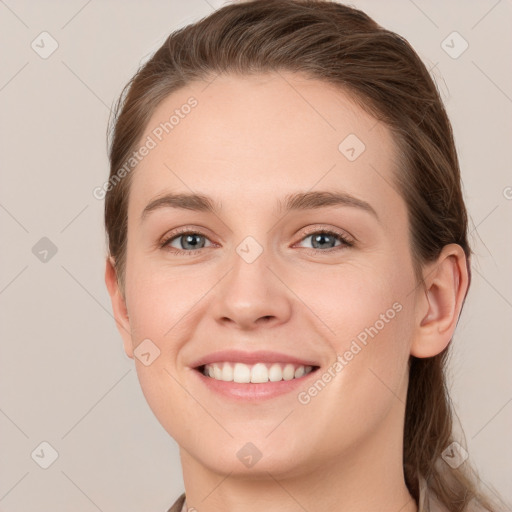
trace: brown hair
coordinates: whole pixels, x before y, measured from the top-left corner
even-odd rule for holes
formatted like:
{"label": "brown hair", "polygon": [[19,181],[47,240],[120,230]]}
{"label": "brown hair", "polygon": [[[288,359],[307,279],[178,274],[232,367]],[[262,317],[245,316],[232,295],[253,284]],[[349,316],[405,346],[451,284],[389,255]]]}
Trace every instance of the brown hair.
{"label": "brown hair", "polygon": [[[418,285],[422,284],[422,264],[436,259],[443,247],[451,243],[459,244],[466,254],[470,279],[470,249],[467,238],[467,214],[462,194],[459,166],[450,123],[436,87],[425,66],[407,41],[400,36],[383,28],[361,11],[335,2],[317,0],[253,0],[226,5],[209,16],[171,34],[149,61],[142,66],[125,88],[116,105],[109,158],[111,180],[137,147],[151,116],[161,101],[171,93],[196,80],[212,80],[218,73],[244,74],[273,72],[281,70],[295,72],[332,84],[351,96],[365,111],[384,123],[391,131],[400,151],[395,183],[408,206],[411,247]],[[446,348],[441,354],[430,358],[410,358],[409,382],[405,415],[403,464],[405,481],[422,512],[430,509],[425,496],[427,491],[450,511],[464,511],[475,505],[482,510],[498,510],[478,489],[478,477],[467,461],[454,470],[441,459],[441,454],[453,441],[451,404],[446,387],[444,369],[448,352]],[[127,207],[132,173],[127,172],[126,177],[110,186],[105,198],[105,221],[109,251],[114,261],[119,284],[124,296],[127,231]]]}

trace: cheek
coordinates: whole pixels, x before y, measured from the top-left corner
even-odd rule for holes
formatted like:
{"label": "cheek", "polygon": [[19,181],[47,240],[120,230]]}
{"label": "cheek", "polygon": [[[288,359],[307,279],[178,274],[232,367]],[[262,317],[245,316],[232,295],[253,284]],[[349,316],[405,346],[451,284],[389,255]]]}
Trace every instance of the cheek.
{"label": "cheek", "polygon": [[316,426],[310,426],[312,436],[324,432],[327,441],[322,446],[326,454],[333,450],[342,450],[379,429],[387,417],[397,418],[404,409],[406,398],[409,351],[409,342],[411,334],[409,314],[410,308],[391,294],[379,294],[375,289],[373,294],[349,294],[351,287],[347,288],[347,297],[338,299],[338,317],[331,325],[336,334],[328,338],[333,352],[331,365],[317,377],[327,384],[313,382],[313,389],[304,389],[299,402],[305,404],[303,410],[308,416],[317,418]]}
{"label": "cheek", "polygon": [[407,270],[401,271],[376,259],[364,265],[356,261],[341,264],[337,267],[333,265],[323,268],[319,266],[315,272],[289,274],[292,289],[303,302],[301,307],[305,307],[313,313],[319,328],[323,326],[322,331],[335,347],[343,349],[345,343],[368,329],[375,332],[372,326],[376,326],[378,332],[391,331],[390,326],[400,316],[398,310],[402,308],[406,295],[405,290],[412,287],[406,277]]}
{"label": "cheek", "polygon": [[413,294],[409,294],[414,284],[412,271],[406,260],[400,264],[390,258],[388,262],[380,261],[368,266],[354,265],[339,266],[339,270],[327,269],[307,278],[301,278],[301,286],[298,280],[294,288],[299,296],[307,298],[307,304],[319,319],[316,323],[330,345],[332,366],[338,360],[338,365],[332,367],[332,373],[336,375],[331,381],[332,393],[328,392],[333,407],[343,406],[343,410],[358,410],[361,415],[371,415],[389,406],[392,401],[403,394],[413,328]]}
{"label": "cheek", "polygon": [[168,341],[174,339],[182,339],[183,330],[188,323],[187,315],[193,312],[195,307],[199,306],[201,299],[216,282],[215,277],[202,270],[193,269],[186,266],[167,268],[161,262],[157,265],[152,262],[150,258],[145,259],[135,256],[127,266],[127,278],[126,289],[131,327],[137,338],[136,343],[145,338],[160,340],[162,345],[164,341],[166,346],[159,346],[161,350],[170,349]]}

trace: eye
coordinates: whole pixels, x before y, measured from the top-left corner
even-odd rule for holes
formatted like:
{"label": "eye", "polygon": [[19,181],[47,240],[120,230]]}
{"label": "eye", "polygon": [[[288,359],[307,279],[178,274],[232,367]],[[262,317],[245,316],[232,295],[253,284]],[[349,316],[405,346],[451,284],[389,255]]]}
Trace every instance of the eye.
{"label": "eye", "polygon": [[[190,254],[200,250],[200,249],[205,248],[205,243],[200,239],[204,239],[208,240],[206,236],[200,232],[188,230],[184,230],[177,233],[175,232],[171,234],[162,241],[161,246],[163,248],[167,248],[176,254]],[[178,248],[174,245],[172,244],[178,244]]]}
{"label": "eye", "polygon": [[[160,245],[162,249],[166,249],[178,255],[193,255],[205,248],[205,240],[209,240],[206,235],[198,231],[193,231],[188,228],[180,231],[171,233],[162,241]],[[300,240],[303,241],[311,237],[312,247],[306,249],[315,253],[320,252],[328,252],[340,250],[353,246],[354,242],[348,238],[345,234],[331,229],[317,229],[318,230],[309,232]],[[336,245],[337,239],[340,243]]]}
{"label": "eye", "polygon": [[[315,252],[320,249],[320,252],[329,252],[332,250],[341,250],[347,247],[352,247],[355,243],[348,239],[347,236],[340,232],[329,229],[323,229],[314,231],[308,233],[301,241],[311,238],[312,247],[311,250]],[[336,245],[336,240],[340,240],[340,244]]]}

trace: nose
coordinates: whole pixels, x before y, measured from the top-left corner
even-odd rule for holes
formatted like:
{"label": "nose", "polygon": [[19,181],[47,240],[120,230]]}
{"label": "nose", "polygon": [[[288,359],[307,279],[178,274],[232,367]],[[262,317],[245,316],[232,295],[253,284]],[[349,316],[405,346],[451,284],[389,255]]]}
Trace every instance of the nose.
{"label": "nose", "polygon": [[292,294],[283,282],[275,265],[271,267],[265,251],[254,261],[249,263],[237,255],[233,261],[233,266],[219,285],[214,308],[215,319],[224,326],[230,325],[239,329],[249,331],[265,326],[274,327],[289,320],[292,308],[291,298]]}

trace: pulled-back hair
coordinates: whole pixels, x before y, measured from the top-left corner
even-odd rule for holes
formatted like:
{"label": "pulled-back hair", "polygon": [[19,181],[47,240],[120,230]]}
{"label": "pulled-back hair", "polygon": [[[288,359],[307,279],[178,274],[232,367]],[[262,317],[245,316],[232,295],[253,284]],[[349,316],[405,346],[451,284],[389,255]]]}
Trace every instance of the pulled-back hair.
{"label": "pulled-back hair", "polygon": [[[436,259],[446,244],[458,243],[465,252],[470,282],[470,249],[467,237],[467,214],[462,194],[459,165],[450,123],[435,84],[421,60],[404,38],[382,27],[361,11],[335,2],[308,0],[255,0],[228,4],[199,21],[174,32],[127,84],[116,105],[110,137],[110,175],[112,179],[137,147],[152,115],[161,102],[172,93],[198,80],[211,81],[219,74],[244,75],[284,71],[293,72],[334,85],[347,94],[362,108],[389,128],[397,145],[399,156],[394,179],[395,185],[407,204],[412,256],[418,286],[422,286],[422,265]],[[498,510],[491,500],[480,492],[478,476],[467,461],[454,470],[442,459],[442,452],[455,441],[452,429],[452,409],[446,385],[444,370],[449,346],[442,353],[430,358],[410,357],[409,381],[405,414],[403,460],[405,483],[422,511],[433,510],[434,499],[451,512],[474,510]],[[105,220],[109,254],[113,259],[120,288],[124,296],[127,238],[127,208],[132,173],[127,173],[125,177],[108,190],[105,199]]]}

